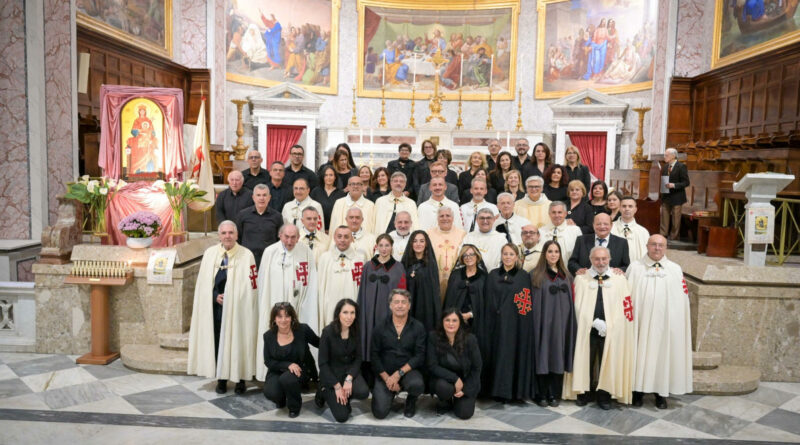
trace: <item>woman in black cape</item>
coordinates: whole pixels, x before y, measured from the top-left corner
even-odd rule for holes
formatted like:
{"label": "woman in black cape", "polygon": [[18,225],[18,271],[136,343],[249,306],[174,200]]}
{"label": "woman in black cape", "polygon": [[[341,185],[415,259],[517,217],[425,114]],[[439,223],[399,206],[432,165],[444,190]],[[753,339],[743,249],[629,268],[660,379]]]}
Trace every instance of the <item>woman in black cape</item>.
{"label": "woman in black cape", "polygon": [[405,251],[401,262],[405,269],[407,289],[412,295],[410,316],[418,320],[425,326],[426,332],[432,331],[440,321],[441,307],[441,297],[437,263],[430,239],[425,231],[417,230],[410,235],[408,246]]}
{"label": "woman in black cape", "polygon": [[455,307],[460,313],[470,331],[480,339],[479,333],[477,328],[483,315],[484,305],[484,293],[485,281],[488,274],[478,248],[470,243],[461,247],[457,260],[449,278],[444,301],[442,308]]}

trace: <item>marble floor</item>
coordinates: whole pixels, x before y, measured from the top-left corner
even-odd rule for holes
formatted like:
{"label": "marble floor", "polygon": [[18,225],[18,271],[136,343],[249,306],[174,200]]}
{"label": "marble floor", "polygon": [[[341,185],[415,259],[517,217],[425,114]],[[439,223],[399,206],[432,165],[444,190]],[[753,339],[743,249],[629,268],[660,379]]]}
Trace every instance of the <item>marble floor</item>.
{"label": "marble floor", "polygon": [[370,413],[368,401],[354,403],[352,418],[346,424],[335,424],[329,411],[315,407],[312,393],[304,394],[304,405],[299,418],[289,420],[286,409],[278,409],[263,397],[258,385],[249,385],[247,393],[239,397],[231,390],[225,395],[215,394],[215,381],[197,377],[145,374],[126,369],[119,360],[107,366],[75,365],[75,356],[14,353],[0,353],[0,444],[73,443],[169,443],[218,444],[267,439],[271,443],[379,444],[388,443],[397,444],[447,441],[451,443],[499,442],[512,443],[641,443],[766,442],[800,442],[800,383],[762,383],[757,391],[748,395],[727,397],[688,395],[670,398],[668,410],[656,410],[648,397],[641,409],[617,407],[607,412],[593,406],[579,407],[567,401],[557,408],[541,408],[532,404],[499,404],[492,401],[479,401],[475,416],[466,422],[449,415],[437,416],[431,397],[423,397],[419,402],[417,415],[411,419],[403,417],[400,397],[388,419],[376,420]]}

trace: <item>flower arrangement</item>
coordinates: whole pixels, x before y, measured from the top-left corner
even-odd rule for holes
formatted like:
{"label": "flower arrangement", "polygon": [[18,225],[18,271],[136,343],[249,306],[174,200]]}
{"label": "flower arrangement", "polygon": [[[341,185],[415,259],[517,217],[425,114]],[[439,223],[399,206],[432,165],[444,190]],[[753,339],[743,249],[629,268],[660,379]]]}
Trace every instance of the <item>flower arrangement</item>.
{"label": "flower arrangement", "polygon": [[118,229],[129,238],[143,238],[154,237],[158,235],[161,228],[161,222],[158,216],[152,212],[144,211],[138,211],[123,218],[118,225]]}
{"label": "flower arrangement", "polygon": [[201,190],[197,184],[196,180],[190,179],[184,182],[177,181],[173,177],[169,182],[159,181],[154,181],[154,186],[164,189],[173,212],[173,218],[172,233],[177,234],[182,233],[181,214],[184,207],[189,203],[194,201],[209,202],[202,196],[206,195],[206,191]]}
{"label": "flower arrangement", "polygon": [[107,236],[106,228],[105,212],[109,202],[117,191],[126,185],[125,181],[121,180],[117,181],[112,178],[102,177],[98,179],[90,179],[89,175],[84,175],[75,182],[67,184],[67,189],[66,198],[78,200],[80,202],[89,205],[89,213],[94,217],[92,229],[95,235],[102,236]]}

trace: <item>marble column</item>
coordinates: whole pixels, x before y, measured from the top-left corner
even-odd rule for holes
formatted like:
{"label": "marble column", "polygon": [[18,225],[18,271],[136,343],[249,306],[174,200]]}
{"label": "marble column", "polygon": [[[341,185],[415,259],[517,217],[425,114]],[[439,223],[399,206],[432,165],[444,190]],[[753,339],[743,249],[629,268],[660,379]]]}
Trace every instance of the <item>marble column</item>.
{"label": "marble column", "polygon": [[644,138],[649,141],[649,153],[654,154],[664,153],[665,148],[665,142],[670,81],[673,73],[676,36],[677,12],[677,2],[658,2],[657,41],[655,60],[655,68],[652,92],[652,110],[649,137]]}

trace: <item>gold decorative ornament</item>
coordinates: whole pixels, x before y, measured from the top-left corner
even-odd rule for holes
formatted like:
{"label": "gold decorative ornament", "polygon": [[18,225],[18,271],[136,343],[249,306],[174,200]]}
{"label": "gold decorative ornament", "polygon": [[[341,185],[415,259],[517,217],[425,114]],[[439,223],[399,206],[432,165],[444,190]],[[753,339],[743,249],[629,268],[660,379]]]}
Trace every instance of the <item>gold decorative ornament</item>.
{"label": "gold decorative ornament", "polygon": [[463,128],[462,113],[462,89],[460,86],[459,90],[458,103],[458,115],[456,125],[454,129],[459,130]]}
{"label": "gold decorative ornament", "polygon": [[490,86],[489,91],[488,112],[487,121],[485,126],[485,130],[492,130],[494,129],[492,121],[492,89]]}
{"label": "gold decorative ornament", "polygon": [[352,116],[350,124],[350,126],[354,128],[358,128],[358,125],[356,109],[356,89],[355,85],[352,89],[353,93],[352,106]]}
{"label": "gold decorative ornament", "polygon": [[515,131],[519,132],[523,130],[522,113],[522,90],[520,87],[519,91],[518,106],[518,118],[516,124]]}
{"label": "gold decorative ornament", "polygon": [[415,111],[415,93],[416,85],[412,86],[411,108],[410,113],[409,128],[416,128],[414,115]]}
{"label": "gold decorative ornament", "polygon": [[634,162],[634,169],[645,169],[649,170],[650,164],[643,152],[643,145],[645,141],[644,138],[643,133],[644,115],[652,109],[649,107],[640,107],[632,109],[639,114],[638,131],[636,142],[636,149],[635,154],[631,156],[631,157]]}
{"label": "gold decorative ornament", "polygon": [[236,133],[237,137],[236,144],[231,146],[235,153],[235,160],[245,160],[249,146],[244,144],[243,134],[244,135],[243,119],[242,115],[243,107],[249,101],[240,99],[235,99],[231,101],[237,106],[237,128]]}
{"label": "gold decorative ornament", "polygon": [[444,95],[440,90],[440,80],[439,73],[442,65],[448,61],[448,59],[444,58],[441,53],[441,49],[438,49],[434,56],[430,57],[428,60],[434,64],[435,68],[434,91],[430,96],[429,107],[431,114],[426,119],[426,124],[437,118],[442,123],[446,123],[445,117],[441,115],[442,107],[442,100],[444,99]]}
{"label": "gold decorative ornament", "polygon": [[382,85],[381,90],[381,116],[380,121],[378,126],[381,128],[385,128],[387,124],[386,122],[385,113],[385,106],[386,102],[385,97],[385,85]]}

